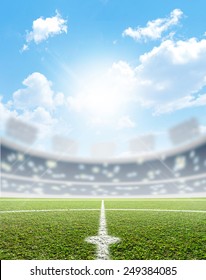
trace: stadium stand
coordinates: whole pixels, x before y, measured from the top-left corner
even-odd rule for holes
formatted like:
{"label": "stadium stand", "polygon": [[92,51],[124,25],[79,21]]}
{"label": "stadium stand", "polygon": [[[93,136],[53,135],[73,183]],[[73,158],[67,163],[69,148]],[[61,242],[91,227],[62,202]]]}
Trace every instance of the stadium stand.
{"label": "stadium stand", "polygon": [[115,155],[116,147],[115,143],[113,142],[98,142],[94,144],[93,144],[91,148],[91,157],[96,158],[105,158],[110,157]]}
{"label": "stadium stand", "polygon": [[52,138],[52,149],[54,153],[62,154],[66,154],[72,156],[76,156],[78,151],[78,146],[77,142],[69,138],[61,136],[62,135],[54,135]]}
{"label": "stadium stand", "polygon": [[170,138],[173,144],[173,145],[177,145],[190,141],[193,139],[198,138],[200,135],[200,129],[199,124],[196,118],[195,119],[194,117],[190,119],[178,124],[171,128],[170,127],[169,134]]}
{"label": "stadium stand", "polygon": [[22,121],[12,117],[11,117],[7,119],[6,126],[6,135],[9,137],[17,140],[28,145],[30,145],[34,143],[36,141],[38,133],[38,128],[35,126],[27,122]]}
{"label": "stadium stand", "polygon": [[155,146],[155,136],[152,134],[146,134],[130,140],[129,143],[129,149],[132,154],[140,153],[154,150]]}
{"label": "stadium stand", "polygon": [[16,144],[5,139],[1,140],[1,192],[2,196],[7,196],[11,194],[18,194],[24,196],[49,196],[49,195],[74,197],[83,196],[97,197],[102,196],[106,197],[113,196],[117,197],[120,196],[129,197],[133,196],[178,195],[197,195],[202,193],[206,193],[206,136],[202,137],[186,145],[173,148],[167,151],[136,156],[128,158],[110,159],[90,159],[74,158],[43,153],[32,150],[26,150]]}

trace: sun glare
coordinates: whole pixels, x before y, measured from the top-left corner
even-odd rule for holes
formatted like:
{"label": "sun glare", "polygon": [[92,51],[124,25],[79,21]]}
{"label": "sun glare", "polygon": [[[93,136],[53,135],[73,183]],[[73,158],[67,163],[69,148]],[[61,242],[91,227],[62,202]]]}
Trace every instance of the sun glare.
{"label": "sun glare", "polygon": [[114,115],[118,114],[122,107],[122,99],[120,95],[112,88],[107,87],[106,85],[100,84],[89,90],[85,95],[85,101],[84,99],[85,105],[85,110],[90,114],[95,116],[110,117]]}
{"label": "sun glare", "polygon": [[72,100],[72,104],[78,111],[83,113],[85,116],[97,118],[99,117],[104,118],[109,118],[114,117],[120,114],[124,109],[127,102],[128,95],[127,93],[127,89],[121,82],[116,80],[111,76],[106,74],[102,75],[94,75],[84,80],[84,82],[79,86],[78,90],[75,94],[71,99]]}

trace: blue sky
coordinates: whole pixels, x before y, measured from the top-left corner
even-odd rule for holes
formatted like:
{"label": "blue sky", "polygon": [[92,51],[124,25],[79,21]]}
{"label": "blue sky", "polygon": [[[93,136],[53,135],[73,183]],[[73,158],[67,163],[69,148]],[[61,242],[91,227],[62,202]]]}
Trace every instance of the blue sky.
{"label": "blue sky", "polygon": [[130,0],[126,1],[106,0],[70,1],[13,1],[9,0],[1,4],[0,31],[1,42],[0,47],[0,91],[1,101],[0,105],[1,115],[4,122],[11,116],[37,124],[40,132],[39,147],[43,147],[52,136],[54,132],[78,141],[81,155],[88,155],[91,145],[97,142],[106,141],[113,141],[120,146],[118,153],[126,152],[128,140],[143,134],[154,133],[158,137],[159,145],[163,146],[168,144],[167,137],[167,130],[176,124],[195,116],[200,123],[202,131],[205,131],[206,123],[205,107],[206,103],[206,28],[205,11],[206,5],[204,1],[151,1],[147,0],[141,1]]}

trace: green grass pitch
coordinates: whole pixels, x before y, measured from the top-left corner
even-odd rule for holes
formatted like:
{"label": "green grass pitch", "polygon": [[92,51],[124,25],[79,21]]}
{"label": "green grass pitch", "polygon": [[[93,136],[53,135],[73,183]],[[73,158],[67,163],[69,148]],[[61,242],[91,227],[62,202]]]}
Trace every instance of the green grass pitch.
{"label": "green grass pitch", "polygon": [[[152,260],[168,259],[175,260],[196,260],[206,259],[206,198],[192,199],[104,199],[107,229],[109,235],[120,238],[120,242],[110,246],[110,259],[135,260]],[[87,237],[98,235],[98,231],[100,220],[101,199],[20,199],[0,198],[0,260],[22,259],[27,260],[34,259],[47,260],[45,259],[58,260],[91,260],[96,258],[96,246],[85,241]],[[190,210],[188,211],[161,211],[159,210]]]}

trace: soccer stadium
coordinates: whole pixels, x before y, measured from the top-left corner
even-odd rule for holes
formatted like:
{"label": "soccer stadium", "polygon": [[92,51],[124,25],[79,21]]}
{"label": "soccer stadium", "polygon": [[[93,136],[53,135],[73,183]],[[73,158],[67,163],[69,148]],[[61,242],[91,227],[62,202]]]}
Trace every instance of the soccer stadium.
{"label": "soccer stadium", "polygon": [[38,195],[72,196],[75,197],[83,196],[94,197],[128,197],[156,195],[178,195],[178,194],[191,196],[195,194],[199,196],[206,192],[206,137],[204,136],[191,144],[163,153],[137,157],[132,159],[125,159],[101,161],[76,159],[71,160],[61,157],[57,157],[35,153],[25,151],[19,147],[3,140],[1,150],[2,160],[1,164],[2,172],[2,192]]}
{"label": "soccer stadium", "polygon": [[[1,139],[1,240],[0,251],[1,259],[68,259],[72,260],[115,259],[131,260],[140,259],[184,259],[195,260],[206,259],[206,135],[200,136],[164,151],[152,151],[127,157],[111,158],[84,158],[55,153],[44,152],[35,150],[17,143],[8,137]],[[16,133],[22,132],[28,138],[29,133],[25,133],[26,128],[29,132],[29,127],[15,121],[15,126],[20,125]],[[187,126],[188,132],[188,123],[176,127],[176,130]],[[174,139],[180,142],[177,136]]]}

